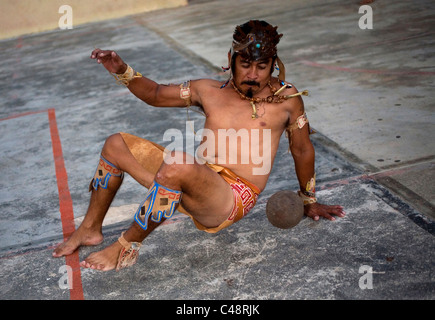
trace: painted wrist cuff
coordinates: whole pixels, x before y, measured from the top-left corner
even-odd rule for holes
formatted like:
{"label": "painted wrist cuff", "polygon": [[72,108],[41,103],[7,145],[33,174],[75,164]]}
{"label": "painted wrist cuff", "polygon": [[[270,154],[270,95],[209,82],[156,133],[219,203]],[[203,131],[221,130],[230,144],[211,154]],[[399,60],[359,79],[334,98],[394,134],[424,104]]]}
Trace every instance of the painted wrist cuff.
{"label": "painted wrist cuff", "polygon": [[134,72],[133,68],[128,65],[126,71],[122,74],[110,73],[115,79],[117,83],[121,85],[128,86],[131,80],[135,78],[139,78],[143,75],[138,72],[137,71],[135,76],[135,70]]}
{"label": "painted wrist cuff", "polygon": [[305,190],[301,187],[301,190],[297,192],[302,199],[305,205],[318,202],[315,196],[315,194],[316,174],[314,173],[313,177],[308,181],[306,185]]}
{"label": "painted wrist cuff", "polygon": [[309,196],[304,193],[305,192],[299,191],[298,190],[298,195],[300,196],[303,201],[304,205],[312,204],[317,202],[317,198],[314,196]]}
{"label": "painted wrist cuff", "polygon": [[301,193],[310,198],[315,198],[315,191],[300,190]]}

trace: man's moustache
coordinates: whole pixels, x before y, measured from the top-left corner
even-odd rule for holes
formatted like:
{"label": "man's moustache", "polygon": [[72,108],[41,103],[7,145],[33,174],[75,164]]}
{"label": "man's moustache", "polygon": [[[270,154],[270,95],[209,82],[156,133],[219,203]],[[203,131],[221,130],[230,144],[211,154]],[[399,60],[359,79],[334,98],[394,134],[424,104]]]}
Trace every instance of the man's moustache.
{"label": "man's moustache", "polygon": [[258,82],[254,81],[243,81],[242,84],[243,84],[254,86],[258,86],[259,88],[260,84]]}

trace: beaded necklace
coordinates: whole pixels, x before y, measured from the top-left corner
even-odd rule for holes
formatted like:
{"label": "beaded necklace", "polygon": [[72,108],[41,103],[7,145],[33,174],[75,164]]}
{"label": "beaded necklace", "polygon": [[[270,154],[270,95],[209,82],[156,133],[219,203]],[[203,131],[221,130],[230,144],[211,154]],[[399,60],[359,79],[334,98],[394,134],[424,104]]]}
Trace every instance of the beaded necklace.
{"label": "beaded necklace", "polygon": [[267,84],[270,89],[272,94],[265,98],[253,97],[252,98],[248,97],[239,90],[235,84],[233,79],[231,80],[231,84],[234,89],[239,95],[242,100],[248,100],[250,103],[253,111],[251,117],[254,121],[258,117],[256,103],[260,103],[264,102],[271,103],[282,103],[283,101],[295,96],[302,95],[307,95],[308,93],[306,90],[302,92],[291,95],[280,95],[278,94],[287,88],[291,88],[292,86],[281,81],[282,87],[278,90],[271,84],[269,80]]}

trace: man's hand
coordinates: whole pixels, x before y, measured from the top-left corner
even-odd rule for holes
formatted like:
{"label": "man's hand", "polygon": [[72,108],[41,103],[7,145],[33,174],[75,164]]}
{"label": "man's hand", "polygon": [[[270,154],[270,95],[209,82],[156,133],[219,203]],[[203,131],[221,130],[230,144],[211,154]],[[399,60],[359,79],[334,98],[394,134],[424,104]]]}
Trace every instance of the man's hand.
{"label": "man's hand", "polygon": [[312,203],[314,204],[309,204],[304,206],[304,211],[305,215],[311,218],[316,221],[321,217],[323,217],[329,220],[334,221],[335,217],[331,216],[334,215],[340,217],[344,217],[345,213],[342,206],[335,205],[331,206],[318,203]]}
{"label": "man's hand", "polygon": [[98,63],[102,64],[109,72],[121,74],[125,72],[127,68],[127,66],[115,51],[109,50],[103,50],[96,48],[98,49],[93,50],[91,54],[91,59],[96,59]]}

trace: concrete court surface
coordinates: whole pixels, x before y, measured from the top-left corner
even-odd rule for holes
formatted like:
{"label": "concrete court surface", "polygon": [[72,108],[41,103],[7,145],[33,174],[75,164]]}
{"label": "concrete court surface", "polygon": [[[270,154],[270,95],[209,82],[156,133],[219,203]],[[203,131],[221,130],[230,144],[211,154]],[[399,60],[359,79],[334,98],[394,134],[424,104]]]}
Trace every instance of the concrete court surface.
{"label": "concrete court surface", "polygon": [[[54,299],[121,300],[125,299],[216,300],[391,299],[435,299],[434,271],[435,141],[433,90],[435,70],[434,1],[415,1],[373,2],[373,29],[359,29],[359,1],[223,1],[195,1],[186,7],[149,13],[12,39],[0,42],[2,66],[0,113],[0,185],[0,299]],[[112,133],[124,131],[164,144],[163,136],[167,128],[177,128],[191,135],[184,110],[164,110],[152,108],[140,102],[89,57],[94,46],[116,50],[126,62],[145,75],[160,83],[178,83],[184,80],[206,77],[226,79],[218,67],[225,66],[234,26],[250,19],[263,19],[276,26],[283,35],[278,54],[287,66],[287,79],[301,90],[308,89],[311,95],[304,99],[311,125],[319,132],[311,137],[316,149],[316,166],[319,200],[324,203],[344,205],[347,216],[334,222],[305,218],[292,230],[279,230],[266,221],[265,208],[268,197],[281,189],[297,190],[297,184],[292,160],[284,137],[267,187],[248,216],[235,225],[216,234],[201,233],[183,214],[178,214],[146,239],[137,265],[119,272],[102,273],[77,267],[79,260],[113,242],[132,221],[132,216],[146,191],[127,176],[109,213],[104,227],[105,241],[101,246],[83,248],[69,258],[51,259],[52,248],[83,219],[89,197],[87,189],[105,139]],[[189,113],[197,130],[203,122],[201,115]]]}

